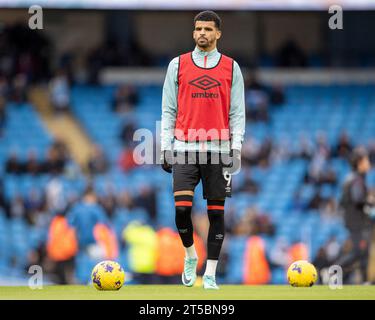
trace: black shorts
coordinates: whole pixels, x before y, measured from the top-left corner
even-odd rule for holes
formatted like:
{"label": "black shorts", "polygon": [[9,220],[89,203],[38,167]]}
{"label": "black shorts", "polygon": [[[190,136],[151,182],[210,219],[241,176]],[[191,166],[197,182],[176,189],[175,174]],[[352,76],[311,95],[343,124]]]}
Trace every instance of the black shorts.
{"label": "black shorts", "polygon": [[173,192],[187,190],[194,191],[200,180],[202,180],[203,190],[203,198],[211,200],[222,199],[226,197],[231,197],[232,183],[232,178],[230,174],[225,174],[225,167],[227,167],[229,163],[229,154],[188,152],[184,153],[175,153],[175,164],[173,164]]}

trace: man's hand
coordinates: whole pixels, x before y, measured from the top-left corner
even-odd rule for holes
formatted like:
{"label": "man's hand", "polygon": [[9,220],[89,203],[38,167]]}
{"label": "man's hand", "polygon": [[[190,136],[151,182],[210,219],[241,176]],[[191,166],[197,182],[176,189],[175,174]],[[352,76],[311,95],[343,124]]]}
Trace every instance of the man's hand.
{"label": "man's hand", "polygon": [[375,207],[367,205],[364,206],[364,211],[366,215],[368,215],[369,218],[373,220],[375,220]]}
{"label": "man's hand", "polygon": [[370,193],[367,198],[367,201],[364,207],[364,211],[371,219],[375,220],[375,194],[371,193]]}
{"label": "man's hand", "polygon": [[229,165],[223,168],[223,172],[224,174],[224,170],[227,174],[234,175],[232,174],[237,174],[240,172],[241,166],[241,151],[236,149],[232,149],[230,152],[230,161]]}
{"label": "man's hand", "polygon": [[164,150],[162,153],[161,165],[163,170],[169,173],[172,173],[172,151],[168,150]]}

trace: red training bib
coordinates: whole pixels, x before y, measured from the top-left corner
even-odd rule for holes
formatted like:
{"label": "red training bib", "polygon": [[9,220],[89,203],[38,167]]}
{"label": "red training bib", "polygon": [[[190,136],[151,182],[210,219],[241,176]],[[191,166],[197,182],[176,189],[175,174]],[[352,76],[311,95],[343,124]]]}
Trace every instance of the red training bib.
{"label": "red training bib", "polygon": [[233,59],[222,54],[218,63],[214,68],[203,68],[199,67],[194,63],[191,52],[179,56],[178,83],[178,106],[175,130],[175,139],[183,141],[201,141],[230,140],[229,123],[229,116],[231,91],[233,72]]}

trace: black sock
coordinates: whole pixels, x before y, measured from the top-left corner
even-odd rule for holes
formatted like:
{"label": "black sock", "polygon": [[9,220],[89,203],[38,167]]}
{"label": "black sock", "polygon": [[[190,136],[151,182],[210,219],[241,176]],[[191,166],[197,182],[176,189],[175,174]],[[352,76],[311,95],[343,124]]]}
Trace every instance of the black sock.
{"label": "black sock", "polygon": [[176,211],[175,222],[180,236],[183,244],[185,248],[192,246],[194,242],[193,237],[193,227],[191,215],[192,203],[193,197],[188,195],[180,195],[175,197],[175,203]]}
{"label": "black sock", "polygon": [[220,253],[225,234],[224,215],[224,200],[208,200],[207,203],[208,212],[208,216],[210,224],[209,228],[207,244],[207,259],[214,260],[218,260]]}

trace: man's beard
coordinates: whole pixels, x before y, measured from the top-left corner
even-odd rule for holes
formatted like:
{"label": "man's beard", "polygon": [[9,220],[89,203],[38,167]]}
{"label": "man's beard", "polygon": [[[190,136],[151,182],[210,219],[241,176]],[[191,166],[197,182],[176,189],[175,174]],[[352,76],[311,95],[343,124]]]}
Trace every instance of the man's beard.
{"label": "man's beard", "polygon": [[[199,39],[196,40],[196,45],[203,48],[206,48],[210,46],[210,44],[208,40],[204,38],[199,38]],[[204,42],[200,42],[201,39],[202,39],[206,40]]]}

